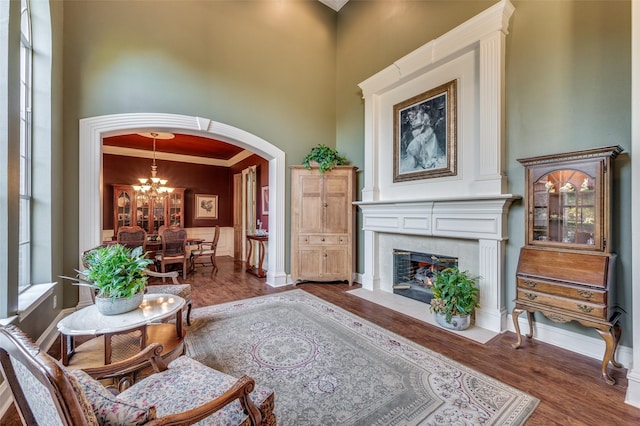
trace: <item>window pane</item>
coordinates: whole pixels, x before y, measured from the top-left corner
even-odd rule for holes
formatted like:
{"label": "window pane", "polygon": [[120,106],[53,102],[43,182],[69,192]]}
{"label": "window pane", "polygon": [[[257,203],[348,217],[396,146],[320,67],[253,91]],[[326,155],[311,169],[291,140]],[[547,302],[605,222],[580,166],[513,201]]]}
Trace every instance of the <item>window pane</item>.
{"label": "window pane", "polygon": [[19,291],[23,290],[31,284],[30,271],[30,244],[19,244]]}
{"label": "window pane", "polygon": [[21,17],[20,80],[20,183],[19,242],[18,251],[19,263],[18,278],[19,290],[21,291],[31,284],[31,171],[31,148],[32,144],[31,119],[32,73],[32,62],[33,50],[31,44],[31,20],[28,0],[21,0]]}
{"label": "window pane", "polygon": [[30,239],[30,200],[26,198],[20,200],[20,211],[19,240],[20,244],[28,243]]}

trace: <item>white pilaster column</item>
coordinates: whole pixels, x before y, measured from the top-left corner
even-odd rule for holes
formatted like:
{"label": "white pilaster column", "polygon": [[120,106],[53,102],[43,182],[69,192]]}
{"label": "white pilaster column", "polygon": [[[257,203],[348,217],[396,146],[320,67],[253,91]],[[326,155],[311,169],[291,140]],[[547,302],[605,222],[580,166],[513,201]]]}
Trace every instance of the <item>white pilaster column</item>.
{"label": "white pilaster column", "polygon": [[476,311],[476,325],[483,328],[496,332],[502,332],[506,327],[506,309],[504,305],[504,299],[503,266],[502,262],[504,247],[504,241],[498,240],[481,239],[478,241],[479,267],[479,288],[480,306]]}
{"label": "white pilaster column", "polygon": [[368,231],[364,230],[364,272],[362,276],[362,288],[373,291],[380,288],[379,262],[377,258],[378,254],[379,238],[376,232]]}

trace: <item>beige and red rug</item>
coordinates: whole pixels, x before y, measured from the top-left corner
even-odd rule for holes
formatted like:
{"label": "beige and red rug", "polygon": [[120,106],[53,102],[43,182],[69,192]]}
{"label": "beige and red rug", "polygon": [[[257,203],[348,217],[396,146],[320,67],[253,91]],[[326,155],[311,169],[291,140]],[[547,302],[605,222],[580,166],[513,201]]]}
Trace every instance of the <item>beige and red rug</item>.
{"label": "beige and red rug", "polygon": [[525,422],[539,402],[536,398],[473,370],[371,323],[321,299],[298,289],[291,291],[193,310],[193,323],[187,332],[187,354],[209,366],[237,377],[246,374],[254,378],[257,383],[275,390],[275,412],[280,425],[499,425],[519,425]]}

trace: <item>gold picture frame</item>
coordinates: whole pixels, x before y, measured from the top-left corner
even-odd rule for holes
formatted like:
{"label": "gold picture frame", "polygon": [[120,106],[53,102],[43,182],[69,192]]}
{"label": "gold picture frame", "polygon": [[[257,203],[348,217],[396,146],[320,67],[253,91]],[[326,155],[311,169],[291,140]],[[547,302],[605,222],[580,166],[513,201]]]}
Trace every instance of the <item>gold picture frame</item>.
{"label": "gold picture frame", "polygon": [[393,106],[394,122],[394,175],[393,182],[399,182],[457,175],[457,80],[453,80],[397,104]]}

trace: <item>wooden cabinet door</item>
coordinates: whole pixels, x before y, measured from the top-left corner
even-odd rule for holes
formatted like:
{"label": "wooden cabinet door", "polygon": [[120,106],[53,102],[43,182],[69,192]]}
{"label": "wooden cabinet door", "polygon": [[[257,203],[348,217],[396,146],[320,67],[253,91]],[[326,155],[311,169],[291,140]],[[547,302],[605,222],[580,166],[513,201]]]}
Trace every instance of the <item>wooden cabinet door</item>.
{"label": "wooden cabinet door", "polygon": [[323,269],[322,273],[324,278],[328,280],[337,280],[345,278],[345,271],[349,271],[348,264],[348,259],[349,259],[347,246],[332,246],[324,249],[323,256]]}
{"label": "wooden cabinet door", "polygon": [[170,193],[166,202],[166,216],[165,225],[176,225],[184,228],[184,189],[174,189],[173,193]]}
{"label": "wooden cabinet door", "polygon": [[126,185],[113,185],[114,195],[114,235],[117,235],[118,229],[123,226],[130,226],[133,224],[132,219],[132,212],[134,212],[135,206],[135,194],[132,188]]}
{"label": "wooden cabinet door", "polygon": [[298,176],[299,198],[296,204],[298,211],[298,230],[299,234],[319,233],[323,232],[323,176],[319,175],[303,174]]}
{"label": "wooden cabinet door", "polygon": [[352,215],[349,214],[352,208],[351,204],[352,198],[350,188],[350,178],[348,174],[341,171],[330,175],[325,175],[324,180],[324,198],[323,202],[324,214],[324,232],[329,233],[346,234],[349,230],[349,223],[352,219]]}
{"label": "wooden cabinet door", "polygon": [[298,253],[299,257],[297,274],[297,278],[302,279],[315,279],[322,276],[323,262],[323,249],[319,246],[301,246]]}
{"label": "wooden cabinet door", "polygon": [[345,279],[345,271],[348,270],[348,250],[347,246],[301,246],[299,252],[299,261],[298,277],[301,279],[318,279],[328,281]]}

